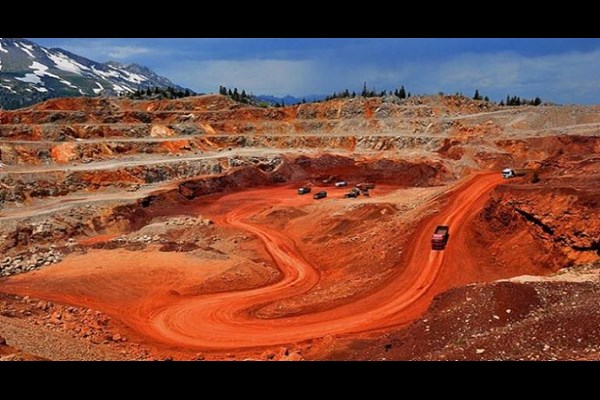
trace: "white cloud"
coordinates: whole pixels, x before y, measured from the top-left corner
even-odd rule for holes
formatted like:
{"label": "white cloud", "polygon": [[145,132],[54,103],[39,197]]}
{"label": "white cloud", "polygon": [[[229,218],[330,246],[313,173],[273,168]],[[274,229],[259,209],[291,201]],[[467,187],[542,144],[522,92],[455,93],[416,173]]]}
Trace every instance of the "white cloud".
{"label": "white cloud", "polygon": [[377,90],[394,88],[404,84],[411,93],[436,93],[440,91],[451,93],[458,91],[470,96],[477,87],[483,95],[488,95],[493,99],[500,100],[508,94],[529,98],[539,96],[546,100],[562,103],[600,103],[600,54],[600,50],[588,52],[572,52],[560,54],[540,56],[525,56],[512,52],[504,52],[483,54],[463,53],[444,61],[414,62],[408,58],[397,65],[382,67],[375,61],[366,60],[362,65],[348,65],[333,63],[329,65],[319,65],[315,67],[321,85],[327,88],[319,93],[326,93],[348,87],[352,90],[364,81]]}
{"label": "white cloud", "polygon": [[90,59],[95,61],[104,62],[110,60],[135,61],[136,57],[141,56],[156,55],[163,57],[168,52],[163,49],[159,51],[149,46],[129,45],[119,45],[117,41],[110,39],[71,39],[63,43],[57,43],[51,47],[60,47],[73,53]]}
{"label": "white cloud", "polygon": [[589,52],[574,52],[534,57],[528,57],[509,52],[482,55],[474,54],[464,54],[440,65],[435,75],[431,77],[432,82],[436,82],[449,90],[454,87],[464,90],[478,88],[483,92],[488,92],[499,98],[509,93],[526,97],[533,97],[538,95],[543,98],[559,102],[572,102],[577,101],[598,102],[598,98],[592,99],[592,95],[600,91],[600,71],[597,67],[600,63],[600,50]]}
{"label": "white cloud", "polygon": [[149,53],[150,49],[144,47],[128,46],[112,46],[114,47],[109,47],[104,50],[107,55],[112,58],[117,59],[125,59],[142,54]]}
{"label": "white cloud", "polygon": [[159,73],[184,86],[188,86],[200,91],[209,92],[217,92],[219,84],[229,87],[235,87],[258,94],[286,95],[292,93],[304,93],[314,79],[316,70],[313,62],[309,61],[275,60],[218,60],[186,62],[160,69]]}

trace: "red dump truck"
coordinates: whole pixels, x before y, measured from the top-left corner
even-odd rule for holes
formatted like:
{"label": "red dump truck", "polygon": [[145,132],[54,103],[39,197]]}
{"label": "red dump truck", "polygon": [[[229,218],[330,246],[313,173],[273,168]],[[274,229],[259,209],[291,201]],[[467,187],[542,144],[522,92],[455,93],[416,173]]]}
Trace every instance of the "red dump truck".
{"label": "red dump truck", "polygon": [[431,242],[433,250],[444,250],[448,240],[449,236],[449,226],[438,225],[435,230],[433,234]]}

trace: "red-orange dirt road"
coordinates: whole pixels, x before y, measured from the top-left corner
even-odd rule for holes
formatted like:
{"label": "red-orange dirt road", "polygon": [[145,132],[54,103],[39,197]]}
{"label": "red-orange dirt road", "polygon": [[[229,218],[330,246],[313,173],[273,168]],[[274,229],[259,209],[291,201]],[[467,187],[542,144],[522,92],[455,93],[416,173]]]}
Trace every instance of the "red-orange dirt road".
{"label": "red-orange dirt road", "polygon": [[[252,198],[243,192],[224,195],[217,205],[230,196],[239,207],[224,208],[224,213],[215,220],[220,224],[247,231],[257,236],[284,276],[276,283],[253,289],[197,295],[173,295],[168,289],[199,272],[185,255],[158,253],[153,262],[151,253],[145,253],[148,265],[136,274],[124,267],[117,270],[110,265],[118,262],[119,254],[105,261],[109,270],[86,276],[78,266],[88,257],[87,263],[99,263],[87,255],[78,256],[77,265],[55,266],[36,273],[14,277],[4,282],[3,290],[98,309],[122,321],[138,333],[168,348],[180,348],[209,350],[250,349],[304,341],[329,335],[353,334],[406,324],[418,317],[426,309],[434,295],[453,286],[486,279],[486,274],[472,257],[469,244],[468,222],[481,210],[491,191],[502,179],[498,173],[478,173],[465,180],[449,193],[444,209],[420,222],[415,235],[404,250],[406,256],[392,277],[376,289],[353,298],[350,302],[322,311],[270,319],[257,317],[257,310],[268,304],[308,292],[320,283],[319,271],[302,255],[294,240],[275,228],[250,222],[250,216],[272,205],[263,200],[272,188],[257,190]],[[430,236],[438,224],[450,225],[450,238],[446,251],[431,250]],[[152,281],[152,287],[143,288],[145,278],[158,273],[162,278]],[[295,197],[293,201],[307,202],[309,198]],[[177,269],[177,274],[169,273],[170,266]],[[176,275],[187,269],[191,275]]]}

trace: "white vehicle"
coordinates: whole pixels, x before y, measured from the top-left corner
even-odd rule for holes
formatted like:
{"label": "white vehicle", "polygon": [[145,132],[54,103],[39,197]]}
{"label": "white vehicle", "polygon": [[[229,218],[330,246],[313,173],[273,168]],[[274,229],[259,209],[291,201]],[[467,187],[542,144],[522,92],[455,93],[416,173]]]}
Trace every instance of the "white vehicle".
{"label": "white vehicle", "polygon": [[515,176],[514,172],[515,171],[509,168],[506,168],[502,170],[502,175],[504,179],[506,179],[511,178]]}
{"label": "white vehicle", "polygon": [[335,183],[335,187],[343,187],[347,186],[347,182],[345,181],[340,181]]}
{"label": "white vehicle", "polygon": [[502,170],[502,175],[504,179],[514,178],[518,176],[523,176],[526,174],[526,170],[520,169],[518,169],[506,168]]}

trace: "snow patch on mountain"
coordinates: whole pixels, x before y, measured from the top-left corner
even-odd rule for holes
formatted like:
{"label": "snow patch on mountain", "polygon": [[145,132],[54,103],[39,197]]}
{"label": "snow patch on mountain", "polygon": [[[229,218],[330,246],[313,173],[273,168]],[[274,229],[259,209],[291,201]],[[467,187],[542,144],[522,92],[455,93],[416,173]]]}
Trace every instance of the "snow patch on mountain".
{"label": "snow patch on mountain", "polygon": [[111,77],[119,78],[119,74],[117,72],[109,70],[110,71],[102,71],[97,69],[93,66],[92,65],[92,70],[95,74],[99,75],[104,78],[108,79]]}
{"label": "snow patch on mountain", "polygon": [[16,79],[23,82],[38,84],[42,83],[42,82],[39,76],[35,74],[31,73],[27,73],[24,77],[18,77],[14,78]]}
{"label": "snow patch on mountain", "polygon": [[81,92],[82,91],[78,87],[74,85],[70,82],[66,80],[62,79],[60,79],[60,82],[72,88],[79,89],[80,93],[82,93],[84,95],[86,94]]}
{"label": "snow patch on mountain", "polygon": [[114,90],[119,93],[126,92],[134,93],[134,90],[124,85],[122,86],[117,84],[113,84],[113,90]]}
{"label": "snow patch on mountain", "polygon": [[104,91],[104,87],[98,82],[95,83],[99,86],[99,88],[95,88],[91,89],[93,90],[95,94],[99,94],[103,89]]}
{"label": "snow patch on mountain", "polygon": [[54,74],[47,72],[48,68],[48,67],[36,61],[33,61],[32,65],[28,68],[30,68],[34,70],[34,74],[41,77],[46,76],[52,77],[60,80],[60,77]]}
{"label": "snow patch on mountain", "polygon": [[10,91],[11,92],[16,94],[16,93],[11,86],[0,84],[0,87],[4,88]]}
{"label": "snow patch on mountain", "polygon": [[57,54],[53,54],[47,51],[46,53],[50,59],[54,62],[55,66],[60,70],[67,72],[71,72],[76,74],[81,75],[83,70],[88,68],[68,58],[64,55],[59,53]]}
{"label": "snow patch on mountain", "polygon": [[20,43],[16,43],[16,46],[24,52],[28,54],[30,58],[35,58],[35,57],[32,52],[32,48],[30,47],[31,48],[24,47],[24,45],[23,43],[19,44]]}

